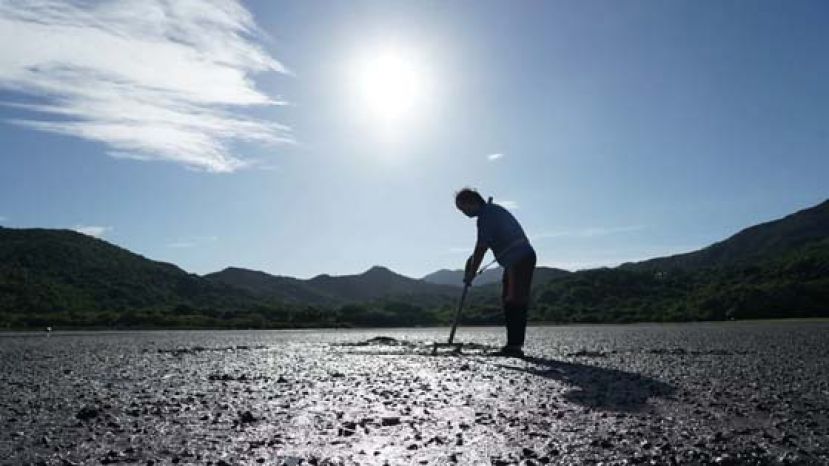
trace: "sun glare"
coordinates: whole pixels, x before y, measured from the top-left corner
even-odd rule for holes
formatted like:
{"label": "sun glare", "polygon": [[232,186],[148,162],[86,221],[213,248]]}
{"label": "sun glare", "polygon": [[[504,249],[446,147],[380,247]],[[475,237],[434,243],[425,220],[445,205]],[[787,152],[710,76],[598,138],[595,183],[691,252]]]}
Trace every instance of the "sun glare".
{"label": "sun glare", "polygon": [[413,118],[421,109],[426,97],[427,87],[426,72],[413,54],[402,48],[386,48],[368,53],[354,62],[351,79],[355,102],[355,111],[383,126],[398,126],[402,121]]}

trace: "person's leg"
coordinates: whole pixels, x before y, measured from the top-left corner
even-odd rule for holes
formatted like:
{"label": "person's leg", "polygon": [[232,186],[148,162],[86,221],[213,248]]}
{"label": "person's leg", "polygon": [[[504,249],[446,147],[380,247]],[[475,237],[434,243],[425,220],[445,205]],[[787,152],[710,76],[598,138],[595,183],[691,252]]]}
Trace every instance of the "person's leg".
{"label": "person's leg", "polygon": [[511,345],[511,338],[515,332],[515,315],[512,311],[510,304],[511,296],[512,292],[511,288],[514,282],[512,276],[514,273],[513,267],[508,267],[503,271],[502,286],[502,306],[504,314],[505,324],[507,335],[507,345]]}
{"label": "person's leg", "polygon": [[520,347],[524,345],[526,331],[528,306],[530,298],[532,279],[536,261],[535,254],[530,254],[512,267],[510,269],[510,288],[504,300],[505,315],[510,315],[508,329],[508,345],[513,346]]}
{"label": "person's leg", "polygon": [[508,327],[507,346],[518,348],[522,347],[524,343],[527,317],[527,307],[515,304],[509,304],[505,306],[505,314],[509,316],[508,323]]}

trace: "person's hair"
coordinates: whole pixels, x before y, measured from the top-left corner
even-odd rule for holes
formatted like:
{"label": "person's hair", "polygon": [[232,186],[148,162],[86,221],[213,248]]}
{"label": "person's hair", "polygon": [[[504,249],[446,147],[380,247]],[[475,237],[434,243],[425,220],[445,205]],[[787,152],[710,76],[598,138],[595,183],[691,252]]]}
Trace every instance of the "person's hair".
{"label": "person's hair", "polygon": [[455,200],[456,204],[464,203],[467,204],[476,203],[474,204],[482,205],[486,203],[484,199],[475,189],[466,187],[462,189],[456,193]]}

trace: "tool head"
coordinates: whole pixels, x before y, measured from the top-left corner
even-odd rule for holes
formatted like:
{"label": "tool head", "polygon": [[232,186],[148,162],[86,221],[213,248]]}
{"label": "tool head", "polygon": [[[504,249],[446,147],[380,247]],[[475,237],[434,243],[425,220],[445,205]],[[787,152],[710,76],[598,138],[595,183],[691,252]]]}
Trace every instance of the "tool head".
{"label": "tool head", "polygon": [[434,343],[433,348],[431,354],[433,356],[437,355],[439,349],[450,349],[449,354],[459,354],[464,343]]}

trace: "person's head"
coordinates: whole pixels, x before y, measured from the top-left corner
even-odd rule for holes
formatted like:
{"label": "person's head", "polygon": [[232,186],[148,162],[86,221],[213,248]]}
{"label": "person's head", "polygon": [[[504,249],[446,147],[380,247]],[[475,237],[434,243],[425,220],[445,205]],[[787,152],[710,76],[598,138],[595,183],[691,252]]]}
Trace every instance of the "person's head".
{"label": "person's head", "polygon": [[486,203],[482,196],[475,190],[471,188],[464,188],[456,193],[455,200],[456,207],[469,217],[477,216],[480,210]]}

